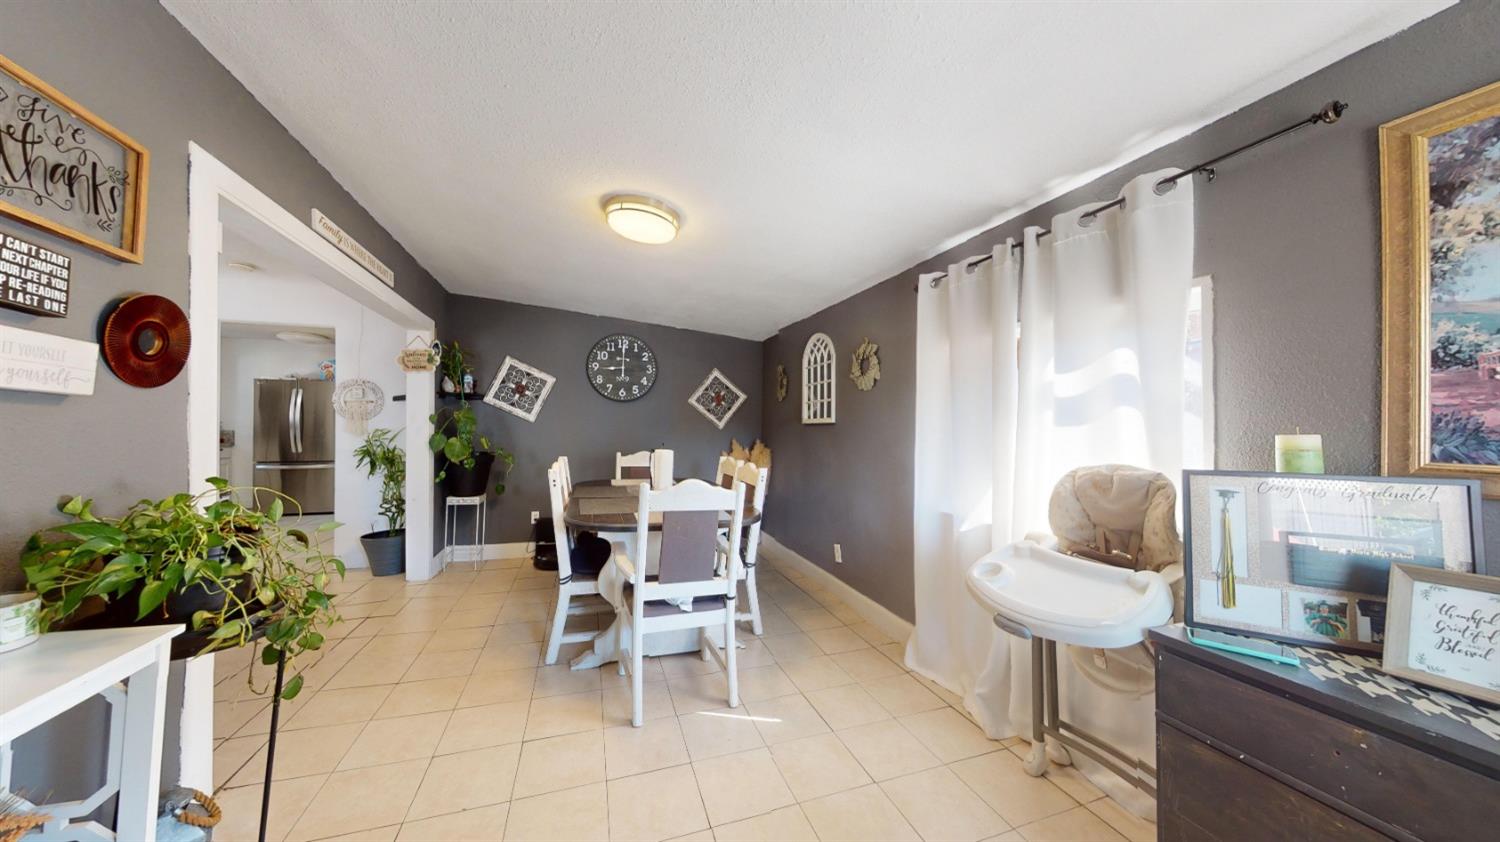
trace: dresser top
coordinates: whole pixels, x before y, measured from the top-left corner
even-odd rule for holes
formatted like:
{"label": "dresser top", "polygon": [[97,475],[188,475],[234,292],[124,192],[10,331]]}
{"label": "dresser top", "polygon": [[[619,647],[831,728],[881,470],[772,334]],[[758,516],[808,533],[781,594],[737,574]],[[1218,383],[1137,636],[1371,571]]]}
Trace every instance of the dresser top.
{"label": "dresser top", "polygon": [[1260,685],[1342,719],[1401,740],[1423,746],[1463,765],[1483,769],[1500,777],[1500,708],[1413,683],[1381,672],[1379,659],[1318,648],[1291,646],[1303,662],[1296,667],[1198,646],[1188,641],[1183,625],[1169,625],[1150,630],[1150,638],[1158,647]]}

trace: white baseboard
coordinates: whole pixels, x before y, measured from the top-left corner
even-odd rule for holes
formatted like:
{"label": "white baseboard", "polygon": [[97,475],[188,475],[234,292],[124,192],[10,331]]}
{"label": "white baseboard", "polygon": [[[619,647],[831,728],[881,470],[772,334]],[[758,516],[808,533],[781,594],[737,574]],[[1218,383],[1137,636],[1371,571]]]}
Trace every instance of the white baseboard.
{"label": "white baseboard", "polygon": [[[520,558],[526,558],[531,555],[533,546],[530,542],[487,543],[483,547],[482,560]],[[452,562],[469,563],[473,560],[472,553],[474,545],[460,545],[447,547],[437,552],[433,557],[434,569],[441,570],[445,564]]]}
{"label": "white baseboard", "polygon": [[906,641],[913,632],[913,625],[857,590],[850,585],[779,542],[773,537],[763,532],[758,552],[774,565],[795,571],[815,581],[826,590],[833,592],[843,601],[849,605],[867,621],[895,640]]}

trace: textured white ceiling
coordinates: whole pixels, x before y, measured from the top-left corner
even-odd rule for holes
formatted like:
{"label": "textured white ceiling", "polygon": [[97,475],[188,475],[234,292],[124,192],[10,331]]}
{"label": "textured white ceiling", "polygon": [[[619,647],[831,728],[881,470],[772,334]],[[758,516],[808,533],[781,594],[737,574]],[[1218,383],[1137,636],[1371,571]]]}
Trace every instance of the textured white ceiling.
{"label": "textured white ceiling", "polygon": [[[215,0],[163,0],[164,4],[449,291],[759,338],[902,269],[1105,166],[1145,152],[1439,10],[1450,2],[739,3],[219,2]],[[643,246],[619,238],[602,223],[598,200],[616,190],[664,197],[683,211],[682,235],[669,246]]]}

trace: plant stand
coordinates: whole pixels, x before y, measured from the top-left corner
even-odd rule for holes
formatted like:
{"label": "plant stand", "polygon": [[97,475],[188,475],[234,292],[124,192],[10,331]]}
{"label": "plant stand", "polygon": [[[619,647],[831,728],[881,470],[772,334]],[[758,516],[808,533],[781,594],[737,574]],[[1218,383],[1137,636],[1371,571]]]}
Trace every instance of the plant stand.
{"label": "plant stand", "polygon": [[265,842],[268,823],[279,722],[279,711],[284,681],[285,653],[283,649],[278,655],[270,721],[265,774],[258,835],[258,842]]}
{"label": "plant stand", "polygon": [[[444,541],[445,549],[443,567],[449,562],[457,559],[457,550],[461,547],[471,547],[471,559],[477,572],[483,559],[486,534],[486,518],[485,513],[486,495],[460,497],[450,496],[446,498],[444,517]],[[470,545],[461,545],[457,543],[459,507],[472,507],[474,511],[474,543]],[[452,521],[450,539],[450,516]]]}

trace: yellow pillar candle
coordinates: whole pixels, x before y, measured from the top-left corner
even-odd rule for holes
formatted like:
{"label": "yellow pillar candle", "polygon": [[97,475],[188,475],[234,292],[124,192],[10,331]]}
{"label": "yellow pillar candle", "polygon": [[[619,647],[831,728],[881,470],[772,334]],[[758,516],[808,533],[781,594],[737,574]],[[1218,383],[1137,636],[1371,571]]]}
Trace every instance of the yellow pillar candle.
{"label": "yellow pillar candle", "polygon": [[1291,473],[1320,474],[1324,473],[1324,465],[1321,435],[1315,434],[1302,434],[1280,434],[1275,436],[1275,463],[1277,472]]}

